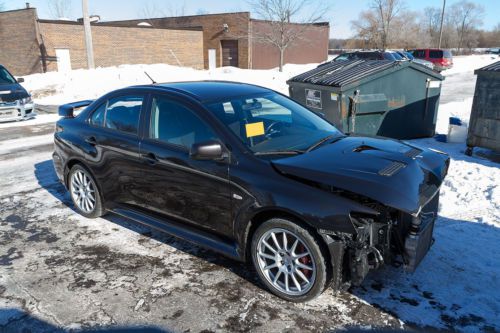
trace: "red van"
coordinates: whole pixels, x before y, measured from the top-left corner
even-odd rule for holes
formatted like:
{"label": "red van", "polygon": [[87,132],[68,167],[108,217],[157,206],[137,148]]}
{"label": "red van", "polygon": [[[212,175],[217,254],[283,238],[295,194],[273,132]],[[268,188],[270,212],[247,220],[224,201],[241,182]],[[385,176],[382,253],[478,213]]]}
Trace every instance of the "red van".
{"label": "red van", "polygon": [[442,49],[416,49],[408,51],[416,58],[423,59],[432,62],[436,71],[440,71],[452,68],[453,66],[453,60],[451,51]]}

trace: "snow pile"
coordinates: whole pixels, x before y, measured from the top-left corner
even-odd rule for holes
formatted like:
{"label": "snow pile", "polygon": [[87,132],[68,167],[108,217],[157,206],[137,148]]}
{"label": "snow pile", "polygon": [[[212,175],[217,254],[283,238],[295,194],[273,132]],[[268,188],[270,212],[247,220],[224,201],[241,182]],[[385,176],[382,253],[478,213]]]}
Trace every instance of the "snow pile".
{"label": "snow pile", "polygon": [[264,86],[288,95],[287,79],[317,66],[317,64],[296,65],[290,64],[286,65],[282,73],[276,69],[270,70],[250,70],[231,67],[218,68],[212,71],[173,66],[164,64],[155,64],[153,65],[123,65],[116,67],[99,68],[92,70],[75,70],[64,73],[54,72],[26,76],[24,85],[34,97],[36,103],[42,105],[57,105],[84,99],[95,99],[110,91],[128,86],[144,84],[150,84],[151,80],[146,76],[145,71],[157,82],[171,82],[201,80],[219,80],[244,82]]}

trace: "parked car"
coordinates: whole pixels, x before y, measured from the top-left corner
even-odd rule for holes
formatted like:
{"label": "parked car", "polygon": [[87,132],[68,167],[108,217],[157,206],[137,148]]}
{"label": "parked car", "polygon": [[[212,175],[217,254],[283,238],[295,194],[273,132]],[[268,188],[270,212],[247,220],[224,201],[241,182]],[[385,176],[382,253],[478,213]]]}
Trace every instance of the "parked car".
{"label": "parked car", "polygon": [[331,61],[343,61],[359,59],[370,60],[401,60],[402,58],[398,55],[393,52],[383,51],[357,51],[353,52],[349,52],[341,54]]}
{"label": "parked car", "polygon": [[417,58],[413,57],[413,56],[410,52],[404,51],[394,51],[396,52],[403,57],[403,58],[413,62],[424,66],[434,70],[434,65],[432,62]]}
{"label": "parked car", "polygon": [[25,81],[21,78],[16,80],[9,72],[6,68],[0,65],[0,122],[28,119],[36,116],[34,109],[34,104],[31,97],[27,91],[19,84]]}
{"label": "parked car", "polygon": [[[400,255],[408,270],[414,270],[431,246],[433,225],[437,214],[440,186],[447,172],[449,159],[446,154],[388,139],[346,136],[321,117],[285,96],[266,88],[240,83],[206,81],[137,86],[113,91],[95,101],[62,105],[59,111],[63,118],[56,123],[54,160],[55,172],[68,190],[77,212],[91,219],[112,212],[195,243],[238,260],[252,262],[263,284],[274,294],[291,301],[306,301],[318,296],[329,286],[338,289],[351,283],[359,286],[369,271]],[[72,110],[85,105],[89,106],[75,117]]]}
{"label": "parked car", "polygon": [[411,54],[416,58],[421,59],[432,62],[435,66],[434,69],[439,72],[453,67],[453,60],[451,51],[443,49],[413,49],[415,50],[410,50]]}
{"label": "parked car", "polygon": [[498,54],[496,55],[500,54],[500,48],[489,48],[491,49],[487,49],[485,52],[489,54]]}

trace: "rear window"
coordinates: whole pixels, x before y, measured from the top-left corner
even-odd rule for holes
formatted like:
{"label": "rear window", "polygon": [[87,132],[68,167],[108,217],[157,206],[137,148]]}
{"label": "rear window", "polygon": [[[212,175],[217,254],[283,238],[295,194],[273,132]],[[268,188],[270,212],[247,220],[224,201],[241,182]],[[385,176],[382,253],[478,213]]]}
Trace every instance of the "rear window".
{"label": "rear window", "polygon": [[419,58],[424,58],[426,57],[425,52],[425,50],[415,50],[411,52],[414,57]]}
{"label": "rear window", "polygon": [[440,59],[438,58],[443,58],[443,51],[441,50],[430,50],[429,53],[429,57],[431,58],[435,58]]}
{"label": "rear window", "polygon": [[360,59],[369,59],[373,60],[380,59],[380,57],[378,53],[372,52],[359,52],[361,53],[356,53],[355,56]]}
{"label": "rear window", "polygon": [[110,99],[107,104],[105,120],[105,127],[112,129],[133,134],[137,134],[138,132],[139,121],[143,100],[143,96],[131,95],[129,96],[123,96]]}

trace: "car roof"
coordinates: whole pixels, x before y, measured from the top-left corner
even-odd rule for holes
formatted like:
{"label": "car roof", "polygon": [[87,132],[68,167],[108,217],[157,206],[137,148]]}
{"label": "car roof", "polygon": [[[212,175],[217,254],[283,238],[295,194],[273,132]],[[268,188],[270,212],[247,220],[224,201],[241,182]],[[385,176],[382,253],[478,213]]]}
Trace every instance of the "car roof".
{"label": "car roof", "polygon": [[237,97],[251,95],[273,92],[272,90],[262,87],[250,84],[227,81],[187,81],[189,82],[157,83],[140,87],[153,87],[162,90],[182,93],[191,97],[201,102],[213,101],[225,99],[225,100]]}

